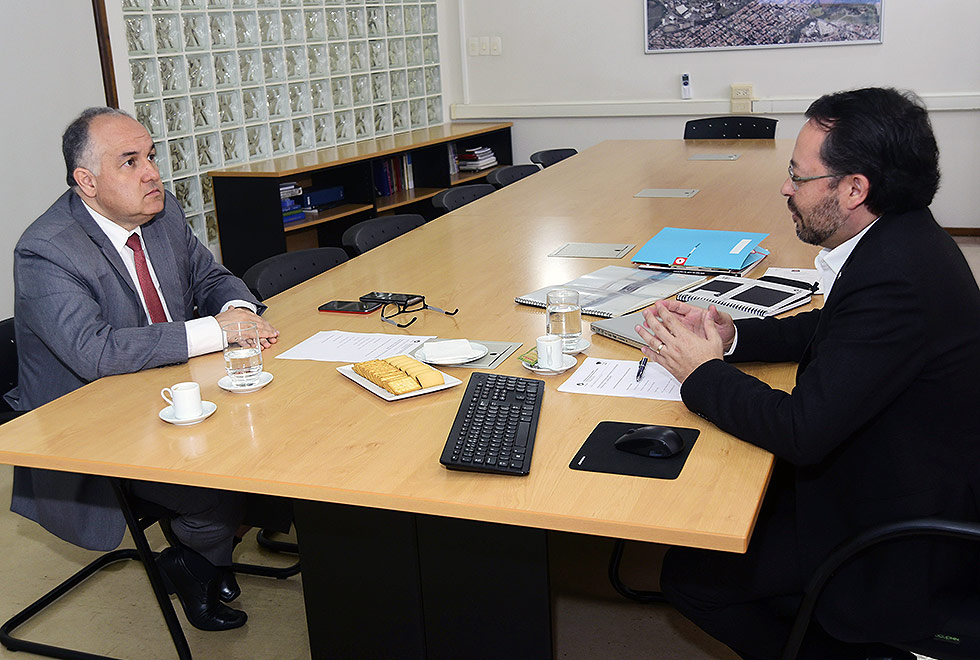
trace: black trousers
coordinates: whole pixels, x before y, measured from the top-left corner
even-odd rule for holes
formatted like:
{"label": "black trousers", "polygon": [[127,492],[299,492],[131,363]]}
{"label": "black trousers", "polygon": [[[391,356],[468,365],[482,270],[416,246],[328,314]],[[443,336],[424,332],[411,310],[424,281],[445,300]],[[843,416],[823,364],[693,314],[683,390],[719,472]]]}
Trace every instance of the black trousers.
{"label": "black trousers", "polygon": [[171,528],[181,543],[201,555],[215,566],[229,566],[232,562],[232,552],[234,535],[244,519],[246,498],[242,493],[174,484],[139,481],[127,481],[127,488],[134,497],[156,505],[173,513],[170,522]]}
{"label": "black trousers", "polygon": [[[678,547],[672,548],[665,555],[661,577],[661,590],[675,608],[713,637],[726,644],[745,660],[779,660],[801,600],[808,575],[803,574],[797,560],[795,509],[791,490],[770,488],[747,553],[739,554]],[[830,637],[814,619],[798,656],[799,660],[840,660],[863,659],[882,650],[881,645],[847,644]]]}

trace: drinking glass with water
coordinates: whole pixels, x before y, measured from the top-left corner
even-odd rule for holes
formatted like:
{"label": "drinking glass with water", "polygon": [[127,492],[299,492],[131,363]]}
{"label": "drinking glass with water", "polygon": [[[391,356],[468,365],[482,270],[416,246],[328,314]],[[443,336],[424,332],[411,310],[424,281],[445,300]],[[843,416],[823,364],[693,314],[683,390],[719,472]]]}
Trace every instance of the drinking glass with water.
{"label": "drinking glass with water", "polygon": [[224,356],[226,372],[232,382],[232,387],[251,387],[257,383],[263,368],[262,361],[261,348],[257,324],[253,322],[231,322],[221,326],[224,343]]}
{"label": "drinking glass with water", "polygon": [[572,289],[555,289],[547,292],[547,333],[560,336],[562,340],[562,348],[564,352],[575,351],[578,345],[582,334],[581,313],[579,301],[579,293]]}

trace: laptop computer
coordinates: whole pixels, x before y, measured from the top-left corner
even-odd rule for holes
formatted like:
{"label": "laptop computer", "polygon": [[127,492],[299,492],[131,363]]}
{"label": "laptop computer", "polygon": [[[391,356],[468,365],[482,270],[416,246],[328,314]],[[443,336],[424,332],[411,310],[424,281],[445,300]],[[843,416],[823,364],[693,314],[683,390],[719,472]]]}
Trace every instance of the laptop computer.
{"label": "laptop computer", "polygon": [[[646,345],[635,330],[635,326],[643,323],[642,311],[592,322],[591,327],[592,332],[635,347],[640,348]],[[730,313],[733,319],[750,318],[755,318],[755,316],[747,312],[726,309],[725,311]],[[693,300],[688,303],[706,309],[711,303],[707,301]]]}

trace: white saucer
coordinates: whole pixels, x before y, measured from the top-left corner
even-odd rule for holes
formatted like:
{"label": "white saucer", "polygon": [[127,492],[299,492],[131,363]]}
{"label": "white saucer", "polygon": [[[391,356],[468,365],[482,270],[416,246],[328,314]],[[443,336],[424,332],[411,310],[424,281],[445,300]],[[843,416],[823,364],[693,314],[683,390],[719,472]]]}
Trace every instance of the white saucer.
{"label": "white saucer", "polygon": [[566,349],[562,351],[566,355],[574,355],[580,353],[585,350],[591,346],[591,341],[584,337],[580,337],[580,338],[576,346],[572,349]]}
{"label": "white saucer", "polygon": [[228,391],[236,393],[248,393],[256,391],[262,388],[268,384],[273,380],[274,375],[267,371],[262,371],[258,380],[255,384],[249,386],[239,387],[234,386],[230,377],[226,375],[217,382],[218,386]]}
{"label": "white saucer", "polygon": [[486,355],[489,349],[485,345],[475,342],[470,341],[471,354],[466,357],[443,360],[430,359],[426,357],[424,344],[416,350],[414,355],[417,359],[427,363],[443,366],[449,366],[463,364],[476,360]]}
{"label": "white saucer", "polygon": [[573,367],[578,363],[575,357],[571,355],[563,354],[563,362],[560,369],[545,369],[530,365],[522,360],[520,362],[525,368],[536,373],[544,375],[556,375],[564,372]]}
{"label": "white saucer", "polygon": [[212,415],[216,410],[216,405],[212,402],[204,400],[202,403],[203,413],[199,416],[186,419],[178,419],[174,417],[172,406],[168,406],[160,411],[159,416],[163,421],[180,426],[197,424]]}

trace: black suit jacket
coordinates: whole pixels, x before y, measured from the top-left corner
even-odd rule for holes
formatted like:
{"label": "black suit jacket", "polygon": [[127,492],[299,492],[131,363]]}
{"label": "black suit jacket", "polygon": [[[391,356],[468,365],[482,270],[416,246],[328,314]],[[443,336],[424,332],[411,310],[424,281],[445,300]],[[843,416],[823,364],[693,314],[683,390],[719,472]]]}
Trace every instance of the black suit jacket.
{"label": "black suit jacket", "polygon": [[[773,389],[719,359],[702,365],[684,382],[681,392],[687,406],[738,437],[773,452],[795,499],[797,546],[785,550],[797,554],[804,579],[838,543],[875,524],[914,517],[937,516],[977,521],[980,461],[980,290],[958,247],[926,210],[879,218],[860,241],[845,264],[822,309],[784,318],[739,321],[737,348],[729,361],[799,361],[796,384],[791,394]],[[912,639],[934,633],[964,581],[974,584],[976,568],[964,566],[964,551],[948,541],[895,541],[846,567],[832,583],[817,617],[830,633],[842,639]]]}

